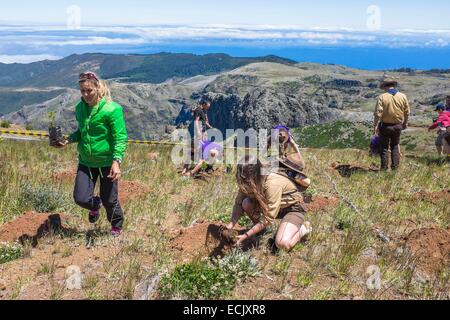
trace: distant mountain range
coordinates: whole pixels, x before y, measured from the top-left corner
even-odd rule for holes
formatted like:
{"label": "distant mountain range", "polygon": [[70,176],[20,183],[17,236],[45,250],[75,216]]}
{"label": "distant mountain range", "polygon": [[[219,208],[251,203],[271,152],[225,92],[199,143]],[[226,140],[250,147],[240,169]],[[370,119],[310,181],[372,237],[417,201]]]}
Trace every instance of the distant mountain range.
{"label": "distant mountain range", "polygon": [[[186,127],[191,119],[191,110],[201,96],[209,96],[213,102],[209,115],[212,125],[223,131],[227,129],[269,128],[280,123],[295,127],[344,119],[356,122],[370,121],[377,96],[380,92],[378,86],[384,72],[353,69],[344,66],[307,63],[296,64],[292,61],[272,56],[257,58],[235,58],[220,54],[199,56],[188,54],[174,54],[162,53],[155,55],[114,55],[96,54],[74,55],[58,61],[47,61],[28,64],[0,65],[0,115],[14,123],[31,126],[36,129],[45,129],[48,125],[48,111],[54,111],[57,115],[56,121],[68,132],[75,129],[77,125],[74,116],[74,106],[81,97],[77,87],[77,78],[80,72],[92,69],[109,81],[114,99],[124,107],[130,137],[156,139],[165,136],[166,126]],[[450,91],[450,74],[444,70],[428,71],[416,71],[409,69],[390,71],[390,75],[398,78],[403,92],[407,94],[413,108],[413,121],[426,124],[431,118],[431,106],[442,100]]]}
{"label": "distant mountain range", "polygon": [[55,87],[76,87],[78,76],[81,72],[88,70],[95,71],[104,79],[120,78],[121,82],[161,83],[172,78],[186,78],[198,75],[208,75],[234,69],[254,62],[272,62],[292,65],[296,62],[274,56],[252,58],[237,58],[224,54],[214,54],[200,55],[186,54],[160,53],[148,55],[128,55],[94,54],[72,55],[60,60],[52,61],[48,60],[26,64],[0,64],[0,87],[34,87],[38,88]]}
{"label": "distant mountain range", "polygon": [[80,73],[89,70],[96,72],[104,79],[114,79],[119,82],[150,83],[160,83],[173,78],[186,78],[198,75],[207,75],[234,69],[247,64],[258,62],[273,62],[291,65],[296,62],[274,56],[269,56],[258,58],[236,58],[223,54],[212,54],[202,55],[161,53],[148,55],[126,55],[94,54],[72,55],[58,61],[43,61],[26,64],[0,64],[0,116],[18,110],[24,106],[42,102],[55,98],[64,92],[65,88],[77,88],[78,84],[77,80]]}

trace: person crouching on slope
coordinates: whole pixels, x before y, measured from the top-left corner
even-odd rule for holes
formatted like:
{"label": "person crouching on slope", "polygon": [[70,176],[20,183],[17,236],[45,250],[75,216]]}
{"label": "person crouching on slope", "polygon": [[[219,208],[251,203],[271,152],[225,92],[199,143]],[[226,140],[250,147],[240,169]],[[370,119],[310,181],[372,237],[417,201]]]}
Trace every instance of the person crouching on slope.
{"label": "person crouching on slope", "polygon": [[263,231],[270,225],[274,223],[276,219],[280,219],[281,223],[276,233],[275,245],[280,249],[288,251],[292,250],[297,243],[312,230],[310,222],[305,222],[306,207],[304,206],[302,194],[298,191],[296,184],[288,178],[276,173],[271,173],[268,175],[263,175],[261,162],[256,157],[250,156],[246,156],[238,166],[236,176],[239,188],[239,192],[236,198],[232,214],[231,221],[227,226],[229,230],[233,229],[244,212],[248,215],[255,225],[243,235],[238,238],[238,246],[247,239],[252,237]]}
{"label": "person crouching on slope", "polygon": [[[120,167],[126,150],[127,140],[127,134],[122,107],[111,100],[111,95],[106,83],[93,72],[85,72],[80,75],[79,84],[82,97],[76,108],[76,117],[79,127],[77,131],[70,135],[67,141],[60,144],[60,148],[70,143],[78,143],[79,162],[73,195],[76,203],[83,208],[89,210],[89,221],[94,224],[99,219],[101,206],[105,207],[108,220],[111,224],[111,233],[115,238],[121,234],[124,221],[124,215],[118,197],[118,182],[121,176]],[[100,197],[94,196],[95,185],[100,176]]]}
{"label": "person crouching on slope", "polygon": [[[188,177],[193,177],[201,171],[204,166],[213,169],[213,166],[219,162],[223,156],[223,149],[221,145],[217,143],[209,141],[200,141],[201,151],[201,158],[193,169],[190,172],[189,169],[190,165],[185,165],[183,170],[182,175]],[[196,155],[192,155],[193,157]]]}
{"label": "person crouching on slope", "polygon": [[[294,153],[297,154],[303,167],[306,167],[299,147],[290,131],[289,127],[283,125],[279,125],[273,128],[273,129],[277,134],[279,141],[279,157],[283,159],[290,155]],[[269,137],[269,143],[268,147],[271,148],[271,137]]]}
{"label": "person crouching on slope", "polygon": [[438,136],[435,142],[436,146],[439,156],[442,156],[444,152],[444,145],[446,137],[450,136],[450,111],[446,111],[444,104],[441,103],[437,105],[436,110],[439,114],[439,118],[435,121],[433,125],[428,128],[428,131],[431,131],[439,127]]}

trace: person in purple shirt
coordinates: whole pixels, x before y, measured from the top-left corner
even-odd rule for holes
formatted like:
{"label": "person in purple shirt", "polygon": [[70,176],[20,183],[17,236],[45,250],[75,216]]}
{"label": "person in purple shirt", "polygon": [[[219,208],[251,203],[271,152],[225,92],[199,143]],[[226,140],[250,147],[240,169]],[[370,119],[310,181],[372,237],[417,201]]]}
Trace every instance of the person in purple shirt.
{"label": "person in purple shirt", "polygon": [[194,176],[201,171],[204,166],[212,167],[222,158],[223,154],[223,147],[219,144],[214,142],[208,141],[200,141],[199,143],[201,147],[201,158],[194,168],[189,171],[189,166],[185,166],[182,174],[185,176]]}

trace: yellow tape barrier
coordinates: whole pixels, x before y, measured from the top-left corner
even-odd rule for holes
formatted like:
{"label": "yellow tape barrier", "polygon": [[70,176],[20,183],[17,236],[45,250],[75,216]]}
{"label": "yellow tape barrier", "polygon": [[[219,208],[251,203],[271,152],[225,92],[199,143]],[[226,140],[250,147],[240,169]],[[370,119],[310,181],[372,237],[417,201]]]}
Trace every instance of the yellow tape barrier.
{"label": "yellow tape barrier", "polygon": [[[32,131],[18,130],[0,129],[0,134],[18,135],[25,136],[39,137],[44,138],[48,138],[49,136],[50,135],[46,132],[40,131]],[[178,145],[178,143],[170,142],[151,141],[143,140],[128,140],[127,142],[130,144],[136,144],[157,145]]]}
{"label": "yellow tape barrier", "polygon": [[[39,137],[44,138],[48,138],[49,136],[49,132],[39,131],[14,130],[4,129],[0,129],[0,134],[18,135],[25,136]],[[130,144],[154,145],[169,145],[167,146],[183,145],[182,143],[170,142],[153,141],[141,140],[128,140],[127,143]],[[225,149],[237,149],[254,150],[258,150],[258,148],[238,148],[234,147],[230,148],[225,147]]]}

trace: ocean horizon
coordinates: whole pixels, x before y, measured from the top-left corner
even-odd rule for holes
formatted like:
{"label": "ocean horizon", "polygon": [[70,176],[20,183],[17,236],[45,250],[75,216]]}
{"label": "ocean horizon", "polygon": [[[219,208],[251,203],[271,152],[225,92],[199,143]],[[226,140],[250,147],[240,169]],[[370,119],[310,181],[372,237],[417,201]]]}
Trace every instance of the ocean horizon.
{"label": "ocean horizon", "polygon": [[96,26],[73,29],[62,26],[10,26],[0,25],[0,63],[28,63],[36,61],[61,59],[73,54],[94,53],[127,54],[151,54],[163,52],[200,54],[223,53],[238,57],[255,57],[274,55],[300,62],[312,62],[326,64],[337,64],[359,69],[372,70],[385,70],[408,68],[424,70],[435,69],[450,69],[450,30],[401,30],[379,31],[337,29],[333,30],[285,28],[265,26],[244,27],[234,26],[166,26],[162,25],[148,26]]}
{"label": "ocean horizon", "polygon": [[[408,68],[420,70],[441,69],[450,69],[450,48],[393,48],[367,47],[363,48],[345,47],[300,47],[280,48],[248,47],[231,47],[194,46],[196,47],[174,45],[162,47],[157,49],[153,48],[148,50],[140,49],[138,53],[152,54],[161,52],[202,54],[222,53],[237,57],[257,57],[269,55],[274,55],[301,63],[305,62],[342,65],[353,68],[373,71],[378,70],[390,70],[404,68]],[[134,53],[132,52],[122,52],[125,53]]]}

